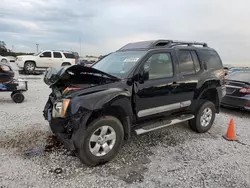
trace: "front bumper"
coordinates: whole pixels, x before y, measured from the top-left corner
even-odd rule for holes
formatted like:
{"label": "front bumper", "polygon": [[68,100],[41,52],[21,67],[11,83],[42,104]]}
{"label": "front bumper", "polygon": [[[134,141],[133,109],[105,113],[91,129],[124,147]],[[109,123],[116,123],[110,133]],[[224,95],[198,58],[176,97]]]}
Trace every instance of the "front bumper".
{"label": "front bumper", "polygon": [[238,97],[226,95],[225,98],[224,96],[221,102],[221,105],[231,107],[247,110],[250,110],[250,97]]}
{"label": "front bumper", "polygon": [[17,66],[22,69],[24,66],[24,61],[21,61],[17,60],[16,63]]}
{"label": "front bumper", "polygon": [[54,118],[52,115],[52,109],[53,105],[50,99],[49,99],[44,109],[44,115],[45,119],[49,122],[50,127],[52,131],[60,142],[63,143],[64,147],[71,151],[75,151],[75,147],[74,142],[75,138],[79,138],[79,135],[76,134],[80,134],[78,130],[81,129],[86,129],[86,125],[87,121],[91,114],[92,113],[87,112],[80,114],[74,115],[70,117],[66,118]]}

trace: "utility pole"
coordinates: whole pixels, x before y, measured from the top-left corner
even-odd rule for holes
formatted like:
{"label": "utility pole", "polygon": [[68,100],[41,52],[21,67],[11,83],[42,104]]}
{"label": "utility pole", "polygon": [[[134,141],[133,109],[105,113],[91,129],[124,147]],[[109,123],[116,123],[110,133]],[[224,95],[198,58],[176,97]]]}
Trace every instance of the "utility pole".
{"label": "utility pole", "polygon": [[81,36],[79,36],[79,40],[80,50],[80,54],[79,54],[81,57]]}
{"label": "utility pole", "polygon": [[38,43],[36,45],[37,51],[38,53],[39,48],[39,44]]}

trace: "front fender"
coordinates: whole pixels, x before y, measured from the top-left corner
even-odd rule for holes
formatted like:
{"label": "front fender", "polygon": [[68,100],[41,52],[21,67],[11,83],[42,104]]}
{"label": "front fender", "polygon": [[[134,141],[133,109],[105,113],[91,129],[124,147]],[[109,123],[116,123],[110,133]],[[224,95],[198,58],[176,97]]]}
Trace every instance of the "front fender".
{"label": "front fender", "polygon": [[111,88],[109,89],[85,95],[77,96],[71,99],[71,101],[69,107],[67,111],[67,115],[70,116],[83,113],[97,111],[101,109],[105,109],[105,108],[118,106],[122,108],[127,115],[131,117],[132,115],[131,98],[131,94],[128,90],[124,90],[117,88]]}

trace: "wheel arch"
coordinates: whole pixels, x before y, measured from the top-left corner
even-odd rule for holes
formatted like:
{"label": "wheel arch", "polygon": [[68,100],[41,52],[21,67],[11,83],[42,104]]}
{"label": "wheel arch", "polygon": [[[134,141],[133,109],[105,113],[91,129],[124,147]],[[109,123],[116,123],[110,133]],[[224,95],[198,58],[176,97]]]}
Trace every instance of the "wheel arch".
{"label": "wheel arch", "polygon": [[1,62],[4,60],[8,62],[8,59],[4,57],[2,57]]}
{"label": "wheel arch", "polygon": [[[201,92],[196,101],[202,101],[206,100],[210,101],[214,104],[216,109],[216,113],[219,113],[220,104],[218,92],[216,87],[215,89],[214,87],[212,88],[208,88]],[[199,105],[198,103],[197,105]]]}
{"label": "wheel arch", "polygon": [[91,99],[87,95],[83,95],[78,97],[74,97],[70,104],[68,112],[68,116],[79,114],[86,114],[83,115],[80,123],[82,128],[86,129],[90,123],[95,119],[101,116],[108,115],[113,116],[120,120],[123,126],[126,139],[130,137],[130,131],[133,120],[133,114],[131,100],[131,93],[128,91],[124,91],[120,89],[116,88],[117,89],[113,88],[108,90],[104,90],[96,93],[93,93]]}
{"label": "wheel arch", "polygon": [[210,88],[206,90],[205,90],[200,97],[202,99],[207,99],[212,102],[213,102],[213,103],[217,109],[218,106],[219,108],[219,98],[218,93],[216,88]]}
{"label": "wheel arch", "polygon": [[71,65],[71,63],[69,62],[64,62],[60,65],[62,66],[67,65]]}
{"label": "wheel arch", "polygon": [[219,113],[220,102],[219,98],[218,91],[217,89],[222,86],[219,79],[212,78],[214,79],[210,79],[203,82],[196,90],[194,94],[194,98],[193,99],[195,103],[194,107],[196,110],[198,106],[199,108],[200,102],[202,99],[206,99],[214,103],[216,109],[216,113]]}

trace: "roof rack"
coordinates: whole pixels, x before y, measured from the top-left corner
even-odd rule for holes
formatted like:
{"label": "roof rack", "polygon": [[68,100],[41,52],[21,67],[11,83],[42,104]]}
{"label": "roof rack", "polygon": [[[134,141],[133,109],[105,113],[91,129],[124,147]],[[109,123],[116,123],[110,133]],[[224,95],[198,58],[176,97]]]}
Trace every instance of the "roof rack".
{"label": "roof rack", "polygon": [[116,51],[124,51],[134,49],[141,50],[145,49],[162,48],[171,48],[175,46],[184,46],[182,45],[191,46],[196,45],[206,47],[208,47],[207,43],[197,42],[191,41],[187,41],[169,40],[155,40],[153,41],[143,41],[131,43],[129,43],[124,46],[118,50]]}
{"label": "roof rack", "polygon": [[75,53],[75,51],[65,50],[50,50],[52,51],[56,51],[63,52],[68,53],[66,52],[71,53]]}
{"label": "roof rack", "polygon": [[199,45],[204,47],[208,47],[207,43],[198,42],[192,41],[186,41],[170,40],[158,40],[154,42],[152,47],[172,47],[182,45],[192,46],[193,45]]}

